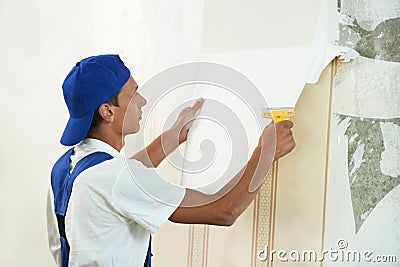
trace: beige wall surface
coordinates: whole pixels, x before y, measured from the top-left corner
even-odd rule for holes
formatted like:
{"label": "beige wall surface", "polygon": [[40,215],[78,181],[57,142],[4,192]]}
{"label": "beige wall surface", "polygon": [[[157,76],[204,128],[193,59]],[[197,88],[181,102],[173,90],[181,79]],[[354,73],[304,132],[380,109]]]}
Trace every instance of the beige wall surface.
{"label": "beige wall surface", "polygon": [[[324,212],[324,194],[327,171],[329,129],[331,98],[331,90],[333,75],[334,61],[323,72],[317,84],[307,85],[303,91],[296,107],[296,116],[293,120],[295,126],[293,131],[297,146],[291,154],[279,160],[277,174],[276,210],[273,225],[274,238],[271,244],[271,249],[289,251],[296,250],[301,253],[305,250],[315,250],[318,254],[321,250]],[[284,262],[276,259],[272,266],[319,266],[319,262]]]}

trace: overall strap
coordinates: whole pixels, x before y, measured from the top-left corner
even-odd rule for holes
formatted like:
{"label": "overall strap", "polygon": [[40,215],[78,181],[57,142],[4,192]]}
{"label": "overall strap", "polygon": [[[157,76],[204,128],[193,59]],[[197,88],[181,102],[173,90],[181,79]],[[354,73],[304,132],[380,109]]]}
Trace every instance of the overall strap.
{"label": "overall strap", "polygon": [[90,154],[79,160],[71,174],[70,171],[70,157],[72,154],[74,148],[72,148],[63,154],[55,164],[51,172],[51,184],[54,197],[54,206],[57,219],[61,245],[61,253],[62,267],[67,267],[69,259],[69,246],[65,232],[65,216],[73,185],[76,178],[81,172],[104,161],[112,159],[112,156],[104,152],[95,152]]}
{"label": "overall strap", "polygon": [[151,247],[152,237],[150,234],[150,237],[148,249],[146,256],[145,263],[144,262],[144,267],[151,267],[151,258],[153,255],[151,251]]}

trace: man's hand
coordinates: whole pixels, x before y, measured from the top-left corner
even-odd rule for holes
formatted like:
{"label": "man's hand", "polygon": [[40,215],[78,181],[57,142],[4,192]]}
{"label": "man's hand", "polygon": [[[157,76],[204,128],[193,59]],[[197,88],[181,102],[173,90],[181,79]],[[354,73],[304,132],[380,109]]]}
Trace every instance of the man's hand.
{"label": "man's hand", "polygon": [[188,133],[193,122],[196,114],[203,104],[204,103],[204,99],[203,98],[199,98],[194,104],[192,107],[187,107],[182,110],[179,115],[177,120],[176,121],[170,129],[172,133],[175,133],[178,138],[180,144],[186,141],[187,139]]}
{"label": "man's hand", "polygon": [[294,149],[295,145],[295,143],[291,129],[292,128],[294,124],[292,122],[288,120],[284,120],[275,124],[276,138],[276,144],[274,161],[286,155]]}
{"label": "man's hand", "polygon": [[[274,161],[284,156],[293,150],[295,146],[295,141],[294,141],[291,129],[294,123],[288,120],[285,120],[274,124],[271,123],[265,127],[261,136],[259,140],[259,146],[266,152],[270,154],[272,150],[276,150],[275,151]],[[275,148],[271,147],[272,142],[273,144],[272,136],[274,135],[273,131],[275,131]]]}
{"label": "man's hand", "polygon": [[142,162],[145,166],[150,167],[157,167],[161,162],[168,155],[173,151],[182,143],[187,140],[187,136],[190,128],[193,122],[195,116],[197,112],[204,103],[204,99],[200,98],[195,103],[192,107],[188,107],[182,110],[179,115],[177,120],[170,129],[164,132],[158,137],[149,145],[144,149],[135,154],[131,158]]}

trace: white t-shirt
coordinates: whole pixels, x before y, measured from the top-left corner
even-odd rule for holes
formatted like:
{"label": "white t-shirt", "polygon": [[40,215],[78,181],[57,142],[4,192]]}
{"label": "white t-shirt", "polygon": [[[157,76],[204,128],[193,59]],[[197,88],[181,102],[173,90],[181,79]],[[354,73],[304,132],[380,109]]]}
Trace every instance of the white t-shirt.
{"label": "white t-shirt", "polygon": [[[158,171],[153,168],[147,168],[139,161],[126,158],[108,144],[95,139],[85,139],[75,148],[74,153],[71,157],[71,168],[83,157],[97,151],[104,151],[115,158],[105,161],[86,170],[79,174],[74,183],[65,219],[66,236],[70,246],[69,266],[127,266],[142,267],[144,263],[151,233],[155,233],[177,208],[185,195],[185,189],[166,182]],[[55,260],[60,267],[61,263],[59,234],[56,217],[54,213],[54,197],[50,187],[48,198],[47,215],[49,246]]]}

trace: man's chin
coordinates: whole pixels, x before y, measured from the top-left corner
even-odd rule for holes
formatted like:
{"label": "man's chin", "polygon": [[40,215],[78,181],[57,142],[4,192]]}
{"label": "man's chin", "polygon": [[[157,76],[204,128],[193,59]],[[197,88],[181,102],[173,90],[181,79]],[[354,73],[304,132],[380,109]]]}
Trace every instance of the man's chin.
{"label": "man's chin", "polygon": [[140,126],[136,129],[135,129],[128,131],[126,131],[122,134],[125,136],[126,136],[138,133],[140,130]]}

